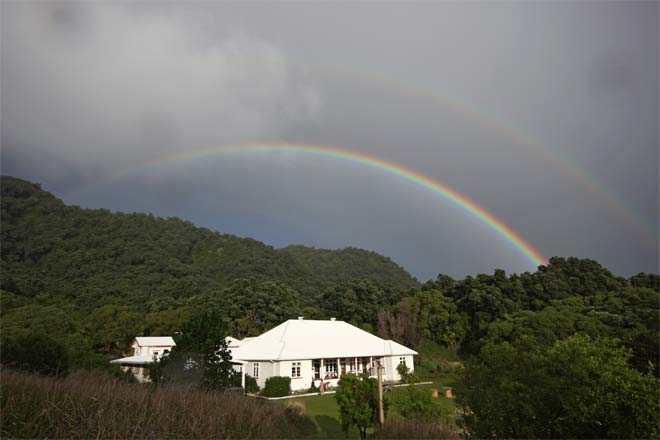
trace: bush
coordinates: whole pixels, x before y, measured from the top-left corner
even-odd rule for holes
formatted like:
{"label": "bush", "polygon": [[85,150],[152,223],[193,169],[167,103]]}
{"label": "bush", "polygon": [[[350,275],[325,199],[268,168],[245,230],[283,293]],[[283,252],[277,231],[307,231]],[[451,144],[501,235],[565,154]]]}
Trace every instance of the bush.
{"label": "bush", "polygon": [[456,387],[457,401],[467,414],[462,418],[467,438],[660,438],[658,415],[660,411],[660,380],[651,373],[643,374],[628,365],[630,353],[617,345],[617,340],[594,338],[578,334],[556,342],[552,347],[539,346],[535,339],[523,337],[514,345],[507,342],[494,344],[489,342],[482,349],[478,359],[473,359],[466,367]]}
{"label": "bush", "polygon": [[300,417],[304,416],[306,408],[303,402],[295,401],[290,401],[285,404],[285,409],[288,416],[293,418]]}
{"label": "bush", "polygon": [[136,383],[138,382],[134,374],[130,371],[126,371],[122,370],[120,366],[116,364],[111,364],[108,370],[113,377],[118,380],[129,383]]}
{"label": "bush", "polygon": [[290,385],[291,381],[291,377],[279,376],[275,376],[267,379],[265,383],[263,394],[267,397],[281,397],[289,395],[291,391]]}
{"label": "bush", "polygon": [[47,375],[62,375],[67,373],[69,368],[69,363],[68,354],[65,346],[45,335],[35,334],[29,334],[10,339],[4,341],[1,348],[3,365],[14,368]]}
{"label": "bush", "polygon": [[245,389],[247,393],[255,394],[259,392],[259,387],[257,381],[254,377],[251,376],[246,374],[245,377]]}
{"label": "bush", "polygon": [[402,416],[407,419],[431,422],[438,422],[444,419],[445,421],[448,416],[438,403],[437,399],[433,399],[430,389],[426,388],[418,388],[414,386],[410,386],[405,389],[398,391],[390,397],[391,403]]}
{"label": "bush", "polygon": [[[259,392],[259,387],[256,379],[252,376],[245,374],[245,391],[251,394],[255,394]],[[240,387],[242,378],[240,374],[237,374],[232,380],[232,385],[236,387]]]}

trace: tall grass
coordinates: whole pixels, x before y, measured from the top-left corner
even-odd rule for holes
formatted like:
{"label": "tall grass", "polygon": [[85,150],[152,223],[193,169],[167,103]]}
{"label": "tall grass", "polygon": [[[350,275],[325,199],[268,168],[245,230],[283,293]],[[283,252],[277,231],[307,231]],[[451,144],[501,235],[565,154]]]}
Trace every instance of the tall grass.
{"label": "tall grass", "polygon": [[315,431],[312,422],[303,415],[288,411],[280,405],[255,399],[212,392],[186,392],[121,382],[107,375],[96,372],[79,372],[62,379],[40,376],[4,369],[0,377],[0,438],[111,438],[134,439],[173,438],[307,438]]}
{"label": "tall grass", "polygon": [[455,427],[444,424],[438,423],[410,420],[388,420],[383,427],[377,430],[374,435],[374,439],[441,439],[456,440],[461,437]]}

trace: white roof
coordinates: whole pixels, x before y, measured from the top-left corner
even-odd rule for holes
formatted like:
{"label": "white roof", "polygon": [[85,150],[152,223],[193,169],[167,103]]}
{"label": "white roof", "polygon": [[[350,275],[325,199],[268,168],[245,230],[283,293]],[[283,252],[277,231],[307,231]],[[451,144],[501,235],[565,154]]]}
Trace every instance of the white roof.
{"label": "white roof", "polygon": [[112,363],[133,364],[146,364],[153,363],[154,359],[154,355],[144,355],[140,356],[132,356],[113,360],[109,361]]}
{"label": "white roof", "polygon": [[136,342],[140,347],[171,347],[176,345],[172,337],[166,336],[147,337],[139,336],[135,338],[133,346]]}
{"label": "white roof", "polygon": [[343,321],[327,320],[303,320],[298,319],[287,321],[259,336],[248,341],[244,339],[241,346],[232,350],[232,357],[236,360],[294,360],[326,358],[409,355],[417,355],[415,351],[393,341],[380,338]]}
{"label": "white roof", "polygon": [[239,347],[242,343],[243,342],[239,339],[229,336],[225,338],[225,342],[226,342],[228,347],[230,348],[234,348]]}

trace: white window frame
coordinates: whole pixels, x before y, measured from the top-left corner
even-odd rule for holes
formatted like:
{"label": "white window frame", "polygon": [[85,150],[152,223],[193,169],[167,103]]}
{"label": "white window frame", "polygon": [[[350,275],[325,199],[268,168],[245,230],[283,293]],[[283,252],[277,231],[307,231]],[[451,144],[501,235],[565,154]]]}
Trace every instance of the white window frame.
{"label": "white window frame", "polygon": [[260,365],[258,362],[254,362],[253,365],[253,377],[255,378],[259,378],[259,375]]}
{"label": "white window frame", "polygon": [[324,370],[325,376],[331,376],[338,377],[338,367],[337,359],[325,359],[324,362]]}
{"label": "white window frame", "polygon": [[302,377],[301,374],[301,362],[292,362],[291,367],[291,377],[294,378],[298,378]]}
{"label": "white window frame", "polygon": [[404,356],[399,358],[399,365],[402,365],[407,366],[406,363],[406,357]]}

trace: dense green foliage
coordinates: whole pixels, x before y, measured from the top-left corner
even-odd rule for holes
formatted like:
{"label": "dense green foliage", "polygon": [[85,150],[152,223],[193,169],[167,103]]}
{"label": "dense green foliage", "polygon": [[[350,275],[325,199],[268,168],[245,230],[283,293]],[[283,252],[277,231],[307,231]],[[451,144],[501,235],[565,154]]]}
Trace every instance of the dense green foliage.
{"label": "dense green foliage", "polygon": [[[461,369],[459,360],[468,362],[463,401],[472,421],[469,429],[477,435],[579,436],[597,430],[582,420],[569,419],[580,431],[560,431],[557,420],[568,420],[562,411],[573,406],[595,420],[620,421],[623,430],[627,420],[636,420],[642,437],[651,423],[648,413],[610,395],[609,387],[622,387],[622,393],[642,393],[649,409],[657,410],[646,391],[659,374],[660,275],[640,273],[629,278],[617,277],[594,260],[555,257],[535,272],[509,275],[501,270],[455,280],[443,274],[421,285],[391,260],[373,253],[352,248],[330,251],[294,246],[277,250],[257,241],[214,232],[178,219],[163,219],[143,214],[125,214],[67,206],[35,184],[3,176],[1,210],[0,332],[3,363],[46,374],[58,374],[69,369],[107,367],[109,358],[127,354],[130,343],[135,335],[173,335],[178,345],[168,361],[155,369],[155,381],[179,381],[183,388],[198,389],[199,383],[220,380],[219,389],[236,382],[236,378],[217,379],[225,366],[211,362],[217,342],[229,335],[239,338],[254,336],[298,315],[317,320],[334,317],[417,349],[417,373],[427,376]],[[502,402],[497,393],[510,394],[512,401],[527,406],[525,396],[542,396],[550,407],[500,407],[520,419],[521,430],[513,432],[506,416],[501,426],[482,428],[493,407]],[[598,395],[589,394],[577,403],[566,398],[560,405],[550,393],[562,394],[556,386],[574,387],[572,379],[588,377]],[[602,359],[604,352],[614,359],[603,363],[607,377],[592,368],[591,359]],[[624,434],[601,421],[597,437]],[[572,376],[555,380],[561,373],[550,366],[554,362]],[[45,347],[38,356],[20,347]],[[529,376],[510,366],[530,365]],[[483,387],[486,378],[501,374],[501,379]],[[345,414],[367,420],[370,412]],[[523,425],[526,417],[535,420],[532,428]],[[444,354],[461,357],[449,363]],[[471,391],[482,387],[483,399]],[[551,431],[536,430],[545,423]]]}
{"label": "dense green foliage", "polygon": [[216,327],[236,337],[254,336],[286,320],[303,314],[307,317],[327,318],[335,310],[326,310],[321,303],[323,293],[341,283],[364,283],[377,294],[408,289],[418,285],[414,278],[390,260],[374,253],[351,248],[337,251],[310,249],[299,246],[278,250],[257,241],[214,232],[175,218],[164,219],[144,214],[126,214],[68,206],[35,184],[11,177],[1,177],[1,218],[2,270],[0,274],[2,333],[3,340],[34,333],[47,334],[67,347],[71,365],[94,367],[108,363],[106,354],[117,355],[126,350],[135,335],[172,335],[176,337],[191,337],[184,329],[203,312],[214,312]]}
{"label": "dense green foliage", "polygon": [[427,340],[446,347],[459,347],[463,356],[478,356],[484,345],[499,342],[514,342],[523,337],[533,338],[538,345],[549,346],[578,332],[595,337],[617,337],[622,345],[632,350],[631,364],[640,371],[646,372],[650,363],[658,375],[658,340],[660,316],[660,292],[657,287],[659,275],[640,274],[628,279],[615,276],[592,260],[553,257],[548,266],[541,266],[537,272],[511,275],[507,277],[503,271],[497,269],[493,275],[482,274],[458,281],[442,275],[402,298],[398,303],[378,314],[378,334],[415,346],[420,346]]}
{"label": "dense green foliage", "polygon": [[379,409],[378,408],[378,385],[376,379],[367,377],[366,375],[357,376],[352,374],[346,374],[341,377],[335,396],[339,408],[342,427],[345,433],[352,426],[356,427],[359,431],[362,439],[366,438],[367,429],[374,427],[378,422]]}
{"label": "dense green foliage", "polygon": [[263,395],[267,397],[281,397],[289,395],[291,392],[291,378],[287,376],[272,376],[266,380],[263,391]]}
{"label": "dense green foliage", "polygon": [[[256,378],[246,374],[245,377],[245,391],[248,393],[255,394],[259,392],[259,387]],[[241,384],[241,376],[236,374],[234,385],[239,387]]]}
{"label": "dense green foliage", "polygon": [[421,388],[411,385],[406,388],[392,397],[388,396],[388,400],[396,411],[405,418],[411,420],[417,420],[431,422],[439,422],[443,419],[446,419],[448,415],[438,403],[438,399],[434,399],[430,389],[426,388]]}
{"label": "dense green foliage", "polygon": [[66,348],[60,343],[44,335],[36,334],[27,334],[8,340],[1,346],[2,354],[2,362],[3,366],[24,370],[47,375],[58,375],[67,374],[69,367],[69,362]]}
{"label": "dense green foliage", "polygon": [[479,359],[467,364],[465,374],[457,388],[458,399],[468,411],[464,420],[468,435],[477,438],[657,438],[660,434],[658,423],[660,408],[660,379],[650,374],[643,374],[627,365],[628,352],[609,339],[592,339],[588,336],[574,335],[549,347],[539,347],[532,338],[524,338],[514,345],[507,342],[485,346]]}

